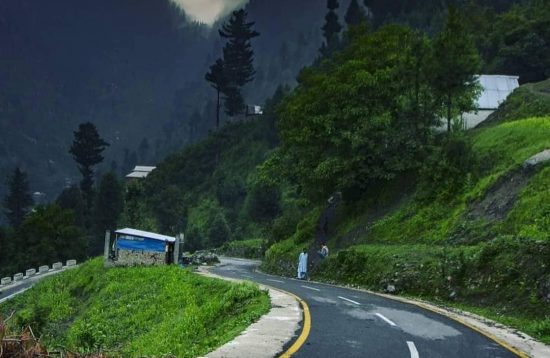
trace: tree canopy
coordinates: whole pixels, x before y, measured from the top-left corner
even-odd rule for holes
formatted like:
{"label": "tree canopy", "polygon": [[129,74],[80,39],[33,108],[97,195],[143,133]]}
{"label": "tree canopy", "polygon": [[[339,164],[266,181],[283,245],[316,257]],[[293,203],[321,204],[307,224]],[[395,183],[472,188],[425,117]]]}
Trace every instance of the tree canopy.
{"label": "tree canopy", "polygon": [[30,192],[28,179],[27,178],[27,174],[18,167],[16,167],[11,175],[8,179],[7,186],[8,184],[8,193],[4,199],[4,210],[9,223],[14,228],[19,228],[23,221],[30,211],[33,204],[32,196]]}
{"label": "tree canopy", "polygon": [[110,145],[100,137],[95,125],[90,122],[79,124],[79,129],[74,132],[74,139],[71,147],[69,151],[78,165],[78,168],[83,177],[81,181],[81,189],[86,196],[89,209],[91,206],[91,194],[93,186],[93,167],[103,161],[102,152]]}

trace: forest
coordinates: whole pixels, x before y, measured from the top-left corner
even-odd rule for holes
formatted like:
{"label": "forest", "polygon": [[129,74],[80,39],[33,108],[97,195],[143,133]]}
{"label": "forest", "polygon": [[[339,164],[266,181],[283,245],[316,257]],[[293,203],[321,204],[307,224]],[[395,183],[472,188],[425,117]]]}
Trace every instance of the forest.
{"label": "forest", "polygon": [[[4,189],[6,224],[0,231],[0,274],[10,274],[28,267],[71,258],[82,260],[100,254],[104,230],[127,226],[173,235],[185,232],[185,250],[255,246],[268,272],[291,274],[296,254],[304,245],[312,249],[325,239],[336,253],[317,274],[321,279],[359,285],[378,290],[395,279],[376,258],[384,258],[399,268],[400,292],[445,299],[460,295],[461,303],[485,308],[505,297],[510,321],[527,317],[537,323],[521,329],[548,340],[548,318],[541,317],[548,273],[542,264],[549,261],[548,216],[548,166],[525,175],[518,199],[499,219],[482,215],[473,209],[505,179],[517,172],[525,160],[549,146],[547,79],[550,75],[550,8],[548,1],[347,1],[275,2],[252,0],[244,7],[250,36],[240,45],[248,51],[248,72],[239,80],[227,43],[238,43],[228,32],[239,11],[209,27],[188,21],[182,11],[168,2],[140,1],[126,23],[118,16],[130,6],[124,1],[94,2],[71,16],[61,16],[77,9],[60,0],[55,7],[41,9],[64,24],[27,20],[29,24],[4,23],[12,57],[4,58],[2,77],[19,85],[0,89],[2,172],[10,174]],[[509,99],[485,128],[463,131],[459,114],[472,111],[481,90],[474,80],[479,73],[517,75],[522,86]],[[122,176],[136,164],[154,164],[158,167],[143,181],[123,182]],[[51,179],[47,203],[35,205],[31,194],[41,186],[38,176]],[[493,262],[500,287],[486,288],[487,267]],[[78,150],[84,131],[95,140],[87,157]],[[23,11],[32,1],[2,4],[2,11]],[[242,115],[247,104],[263,104],[262,116]],[[39,23],[53,30],[46,39],[31,36]],[[20,51],[43,51],[50,56],[34,64],[19,60],[40,58]],[[33,45],[22,48],[15,44],[23,32]],[[103,19],[102,6],[113,7],[110,19]],[[133,21],[154,12],[155,22]],[[523,307],[514,318],[510,308],[521,302]],[[524,253],[531,261],[515,260],[513,253]],[[95,31],[99,17],[109,25]],[[52,49],[63,35],[63,48]],[[73,48],[77,54],[87,61],[74,61]],[[36,146],[25,145],[28,138],[35,139]],[[13,67],[28,66],[29,71],[18,71]],[[29,87],[41,93],[35,100]],[[453,286],[445,279],[456,276]]]}

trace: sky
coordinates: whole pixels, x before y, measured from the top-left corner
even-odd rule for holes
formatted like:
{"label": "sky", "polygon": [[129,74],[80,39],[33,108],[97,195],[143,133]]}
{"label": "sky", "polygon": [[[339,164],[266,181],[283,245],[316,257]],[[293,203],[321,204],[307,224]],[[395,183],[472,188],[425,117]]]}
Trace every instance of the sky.
{"label": "sky", "polygon": [[247,2],[249,0],[171,0],[183,8],[188,16],[201,22],[211,25],[220,17],[224,16],[237,7]]}

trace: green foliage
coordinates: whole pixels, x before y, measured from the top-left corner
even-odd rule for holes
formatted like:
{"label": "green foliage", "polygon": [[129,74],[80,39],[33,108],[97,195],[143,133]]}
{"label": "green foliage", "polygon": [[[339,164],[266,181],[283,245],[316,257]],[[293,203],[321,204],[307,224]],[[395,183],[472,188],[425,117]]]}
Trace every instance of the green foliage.
{"label": "green foliage", "polygon": [[146,194],[144,188],[143,183],[139,181],[131,181],[127,183],[124,201],[124,210],[121,219],[121,226],[130,227],[147,231],[151,231],[155,232],[158,231],[157,224],[153,218],[153,214],[151,214],[144,199]]}
{"label": "green foliage", "polygon": [[501,104],[497,110],[491,114],[485,123],[491,123],[495,121],[505,121],[518,120],[533,117],[546,116],[550,116],[550,79],[541,82],[525,84],[514,90],[514,92],[507,97],[506,101]]}
{"label": "green foliage", "polygon": [[75,218],[75,225],[83,229],[85,228],[86,214],[86,205],[84,199],[80,190],[77,186],[73,186],[64,189],[59,195],[56,200],[56,204],[60,206],[63,209],[72,210]]}
{"label": "green foliage", "polygon": [[3,202],[4,210],[6,216],[10,224],[14,229],[19,228],[25,218],[28,214],[33,203],[33,200],[30,192],[27,174],[16,167],[7,180],[8,192]]}
{"label": "green foliage", "polygon": [[20,243],[17,247],[17,250],[22,256],[19,263],[32,267],[37,267],[41,265],[50,265],[54,262],[63,261],[70,259],[76,259],[80,261],[85,257],[87,246],[82,231],[74,225],[74,217],[70,210],[61,209],[58,205],[55,204],[44,207],[38,207],[25,221],[16,235]]}
{"label": "green foliage", "polygon": [[32,323],[36,334],[42,334],[42,342],[51,348],[60,346],[73,351],[86,352],[102,351],[114,356],[133,357],[175,355],[179,357],[190,357],[201,356],[230,340],[269,309],[269,297],[251,283],[235,284],[204,278],[174,266],[139,268],[122,268],[104,269],[102,259],[95,259],[74,269],[44,280],[27,292],[0,306],[2,314],[15,310],[17,314],[12,324],[17,327]]}
{"label": "green foliage", "polygon": [[222,245],[226,242],[230,240],[231,236],[231,232],[225,216],[221,213],[216,214],[209,227],[207,232],[208,238],[208,245],[211,247],[218,247]]}
{"label": "green foliage", "polygon": [[281,193],[278,186],[266,183],[260,180],[253,180],[250,190],[247,196],[246,205],[246,212],[248,217],[259,223],[271,221],[281,213],[281,207],[280,203],[281,199]]}
{"label": "green foliage", "polygon": [[437,195],[442,199],[446,199],[454,197],[458,192],[462,191],[463,187],[473,180],[477,166],[477,160],[475,152],[472,150],[470,141],[466,138],[460,135],[445,137],[442,144],[431,148],[431,152],[423,163],[420,174],[419,198],[432,198]]}
{"label": "green foliage", "polygon": [[78,165],[78,168],[83,177],[81,184],[81,190],[85,195],[88,209],[91,209],[92,202],[93,174],[93,167],[103,161],[102,152],[110,145],[100,137],[94,124],[90,122],[79,124],[79,129],[74,132],[74,139],[71,147],[69,151]]}
{"label": "green foliage", "polygon": [[339,6],[338,0],[327,0],[327,7],[328,11],[325,17],[325,23],[322,28],[323,36],[325,40],[322,45],[320,49],[321,55],[328,56],[338,49],[340,42],[340,33],[342,29],[342,25],[340,24],[336,10]]}
{"label": "green foliage", "polygon": [[118,228],[116,227],[123,209],[123,197],[122,188],[116,176],[112,171],[104,175],[101,179],[94,205],[94,223],[97,240],[91,244],[91,255],[96,255],[102,252],[103,248],[103,235],[106,230],[114,231]]}
{"label": "green foliage", "polygon": [[[254,22],[248,22],[247,17],[247,13],[245,9],[241,9],[233,12],[227,23],[223,25],[219,33],[221,37],[228,40],[223,49],[223,61],[218,60],[209,73],[207,80],[211,82],[218,77],[219,87],[225,96],[225,104],[226,114],[230,116],[234,116],[242,113],[245,106],[244,100],[241,94],[241,88],[254,79],[255,71],[253,66],[254,54],[251,44],[251,40],[260,34],[252,29]],[[219,70],[218,66],[221,66],[223,75],[220,75],[215,72]]]}
{"label": "green foliage", "polygon": [[180,189],[175,185],[171,185],[160,190],[158,194],[151,199],[152,201],[149,206],[153,208],[153,212],[160,231],[168,234],[175,235],[182,231],[185,226],[186,213],[185,198]]}
{"label": "green foliage", "polygon": [[326,61],[322,67],[305,69],[300,75],[298,87],[281,104],[279,127],[282,145],[265,166],[273,173],[279,172],[299,184],[301,189],[307,197],[317,201],[324,200],[336,190],[363,190],[376,181],[384,181],[392,178],[397,174],[418,166],[423,146],[430,136],[431,126],[435,123],[433,95],[428,75],[430,71],[426,54],[427,38],[404,27],[394,25],[385,27],[376,32],[355,37],[352,42],[339,56]]}
{"label": "green foliage", "polygon": [[447,124],[447,129],[450,133],[452,118],[457,114],[463,113],[475,108],[474,102],[479,92],[475,77],[479,72],[481,60],[471,35],[468,31],[463,20],[466,16],[454,7],[449,7],[447,21],[444,29],[434,38],[434,57],[432,67],[433,75],[432,84],[436,92],[436,96],[446,110]]}
{"label": "green foliage", "polygon": [[545,240],[550,241],[550,167],[548,165],[535,175],[521,193],[518,201],[508,215],[502,225],[501,231],[508,234],[514,234],[520,237],[526,237],[534,239]]}
{"label": "green foliage", "polygon": [[227,242],[222,245],[218,252],[226,256],[232,257],[236,257],[256,259],[260,259],[263,257],[265,246],[265,241],[262,239],[252,239],[248,240],[236,240]]}
{"label": "green foliage", "polygon": [[487,33],[480,33],[479,37],[486,37],[484,49],[487,54],[487,69],[493,73],[511,73],[519,75],[519,80],[523,83],[540,81],[550,77],[550,45],[547,40],[550,36],[550,4],[546,1],[529,1],[513,7],[508,11],[499,15],[492,21],[492,29]]}

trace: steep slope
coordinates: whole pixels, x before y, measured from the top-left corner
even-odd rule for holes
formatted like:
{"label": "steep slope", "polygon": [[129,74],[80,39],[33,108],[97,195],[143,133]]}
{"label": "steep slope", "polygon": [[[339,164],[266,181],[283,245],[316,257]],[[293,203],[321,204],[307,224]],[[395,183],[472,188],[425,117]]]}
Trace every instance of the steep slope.
{"label": "steep slope", "polygon": [[[313,277],[333,282],[348,283],[376,290],[424,296],[432,299],[470,306],[486,315],[513,325],[546,342],[550,341],[550,318],[547,313],[550,300],[550,278],[547,264],[550,260],[550,167],[548,162],[541,162],[534,166],[524,162],[532,156],[550,148],[550,116],[509,122],[470,132],[469,136],[479,164],[463,187],[451,192],[441,191],[445,186],[430,188],[428,194],[419,185],[408,198],[398,181],[391,183],[375,197],[366,197],[358,203],[343,203],[337,208],[338,213],[335,225],[328,230],[329,246],[333,249],[330,258],[312,266]],[[302,236],[301,232],[315,232],[321,223],[318,209],[312,211],[313,217],[304,220],[291,238],[273,245],[266,253],[263,269],[279,274],[295,275],[296,258],[302,247],[314,244],[311,236]],[[318,246],[310,246],[312,255]]]}
{"label": "steep slope", "polygon": [[42,344],[51,350],[62,349],[82,353],[101,353],[117,357],[167,356],[190,357],[201,356],[224,344],[269,310],[269,296],[250,283],[236,284],[202,277],[176,266],[116,268],[103,268],[103,258],[96,258],[73,269],[43,280],[28,291],[0,305],[0,316],[7,317],[16,312],[8,323],[10,330],[15,331],[30,325]]}

